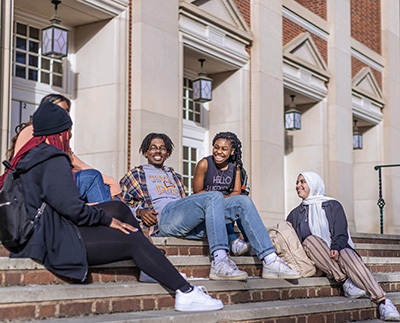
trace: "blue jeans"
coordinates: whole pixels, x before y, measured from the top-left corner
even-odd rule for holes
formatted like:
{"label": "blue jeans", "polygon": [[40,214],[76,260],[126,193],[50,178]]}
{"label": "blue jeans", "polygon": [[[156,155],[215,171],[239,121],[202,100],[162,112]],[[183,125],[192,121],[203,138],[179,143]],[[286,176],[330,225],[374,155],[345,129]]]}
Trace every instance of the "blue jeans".
{"label": "blue jeans", "polygon": [[222,193],[218,192],[206,192],[204,193],[191,195],[177,200],[166,205],[159,216],[159,232],[160,236],[172,236],[181,238],[196,239],[205,239],[207,236],[211,255],[214,251],[221,249],[229,250],[227,233],[225,225],[223,197]]}
{"label": "blue jeans", "polygon": [[82,197],[86,203],[100,203],[110,201],[111,199],[110,189],[109,186],[105,185],[101,174],[98,170],[92,169],[87,169],[74,173],[76,184],[80,192]]}
{"label": "blue jeans", "polygon": [[232,223],[239,220],[243,228],[242,231],[247,237],[250,243],[256,252],[257,256],[260,260],[272,253],[276,251],[273,246],[267,230],[259,215],[257,210],[251,198],[246,195],[237,195],[226,198],[223,200],[224,204],[226,223]]}
{"label": "blue jeans", "polygon": [[275,251],[267,231],[251,199],[247,196],[240,195],[227,198],[223,197],[222,193],[214,191],[192,195],[170,203],[164,208],[159,217],[159,227],[161,236],[172,236],[193,239],[201,239],[207,237],[209,244],[211,254],[218,249],[222,249],[229,250],[226,224],[240,220],[243,227],[244,232],[247,236],[252,246],[256,251],[258,258],[261,259]]}

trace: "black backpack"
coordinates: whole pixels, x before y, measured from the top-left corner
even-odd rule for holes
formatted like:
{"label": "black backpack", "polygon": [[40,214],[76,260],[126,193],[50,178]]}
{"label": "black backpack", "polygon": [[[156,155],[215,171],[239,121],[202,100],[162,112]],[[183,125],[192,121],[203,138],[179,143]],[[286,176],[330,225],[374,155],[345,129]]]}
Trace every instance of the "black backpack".
{"label": "black backpack", "polygon": [[[248,176],[246,170],[242,167],[240,167],[240,171],[241,187],[241,194],[245,195],[249,195],[250,193],[250,185],[248,180]],[[233,191],[235,183],[236,177],[236,171],[234,171],[233,177],[230,188],[229,189],[229,193],[230,195]],[[235,162],[235,166],[234,169],[237,169],[237,165]]]}
{"label": "black backpack", "polygon": [[33,233],[35,227],[46,206],[44,201],[33,219],[27,214],[23,190],[19,172],[14,169],[6,160],[3,163],[7,169],[12,169],[7,175],[3,187],[0,192],[0,241],[4,247],[13,252],[17,252],[19,248],[27,242]]}

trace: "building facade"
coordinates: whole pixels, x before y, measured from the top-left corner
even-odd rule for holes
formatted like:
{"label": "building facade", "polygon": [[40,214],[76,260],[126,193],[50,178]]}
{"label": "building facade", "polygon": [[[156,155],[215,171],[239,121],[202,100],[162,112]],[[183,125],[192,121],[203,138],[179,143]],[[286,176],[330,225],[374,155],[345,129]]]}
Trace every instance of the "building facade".
{"label": "building facade", "polygon": [[[325,180],[328,195],[341,201],[346,211],[351,231],[379,233],[378,176],[375,165],[400,163],[400,152],[397,141],[400,131],[400,79],[400,9],[397,1],[383,0],[136,0],[63,0],[57,9],[63,26],[69,30],[68,57],[54,60],[41,54],[41,29],[48,25],[55,9],[49,0],[0,0],[1,11],[0,36],[0,98],[1,156],[5,155],[16,125],[28,119],[43,96],[52,92],[61,92],[72,99],[73,151],[87,163],[118,179],[131,167],[146,160],[137,152],[142,139],[148,132],[165,132],[171,137],[176,147],[168,163],[183,174],[189,191],[196,161],[211,153],[211,140],[218,131],[234,131],[242,141],[245,167],[250,175],[252,197],[266,225],[272,225],[281,220],[300,202],[295,191],[296,176],[300,171],[311,170],[318,172]],[[400,233],[400,168],[383,168],[384,233]],[[204,71],[213,81],[212,101],[205,103],[194,102],[192,83],[200,72],[200,59],[205,59]],[[293,101],[301,115],[301,130],[293,131],[285,130],[284,115]],[[363,149],[353,150],[353,130],[355,123],[363,137]]]}

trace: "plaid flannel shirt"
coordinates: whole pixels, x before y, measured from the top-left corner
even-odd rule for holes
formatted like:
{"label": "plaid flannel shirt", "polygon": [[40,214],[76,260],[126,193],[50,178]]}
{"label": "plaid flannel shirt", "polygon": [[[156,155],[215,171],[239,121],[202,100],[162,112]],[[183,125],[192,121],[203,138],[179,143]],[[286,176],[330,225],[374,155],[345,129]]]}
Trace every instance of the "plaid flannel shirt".
{"label": "plaid flannel shirt", "polygon": [[[147,209],[154,210],[153,202],[148,191],[146,180],[146,175],[144,170],[142,166],[138,166],[130,170],[120,181],[120,185],[122,192],[123,199],[124,199],[128,206],[136,210],[139,209]],[[163,166],[163,169],[171,171],[180,193],[181,197],[185,197],[185,192],[184,185],[182,181],[182,176],[174,171],[173,168]],[[158,233],[158,224],[151,227],[147,227],[142,221],[141,223],[143,229],[148,228],[150,235],[153,236]]]}

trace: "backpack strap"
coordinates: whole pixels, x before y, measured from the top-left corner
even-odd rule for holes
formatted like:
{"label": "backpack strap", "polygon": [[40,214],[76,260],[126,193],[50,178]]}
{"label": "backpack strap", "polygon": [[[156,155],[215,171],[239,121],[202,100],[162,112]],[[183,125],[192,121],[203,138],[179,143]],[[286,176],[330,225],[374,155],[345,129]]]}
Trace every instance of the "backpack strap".
{"label": "backpack strap", "polygon": [[234,165],[234,169],[233,176],[230,186],[228,190],[228,193],[231,194],[233,192],[236,178],[237,168],[237,164],[235,161]]}

